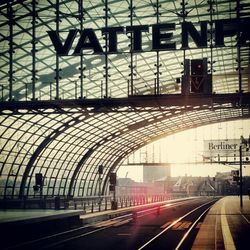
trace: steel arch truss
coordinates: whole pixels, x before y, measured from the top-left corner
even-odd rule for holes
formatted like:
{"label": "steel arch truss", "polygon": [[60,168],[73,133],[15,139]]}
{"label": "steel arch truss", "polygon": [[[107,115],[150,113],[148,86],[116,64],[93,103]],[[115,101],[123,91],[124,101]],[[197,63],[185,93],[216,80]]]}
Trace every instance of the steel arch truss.
{"label": "steel arch truss", "polygon": [[25,103],[15,102],[7,103],[0,108],[1,118],[0,127],[1,134],[0,138],[1,146],[1,197],[10,198],[28,196],[34,196],[33,187],[35,183],[35,173],[42,173],[45,179],[45,185],[43,189],[43,194],[49,196],[61,195],[66,196],[90,196],[98,194],[98,166],[103,164],[103,193],[106,187],[109,173],[117,169],[126,156],[143,146],[159,138],[188,129],[213,123],[237,119],[249,118],[249,94],[236,94],[224,96],[193,96],[188,97],[178,96],[139,97],[131,98],[126,102],[122,99],[110,99],[106,101],[92,100],[92,105],[87,101],[71,103],[60,101],[49,103]]}

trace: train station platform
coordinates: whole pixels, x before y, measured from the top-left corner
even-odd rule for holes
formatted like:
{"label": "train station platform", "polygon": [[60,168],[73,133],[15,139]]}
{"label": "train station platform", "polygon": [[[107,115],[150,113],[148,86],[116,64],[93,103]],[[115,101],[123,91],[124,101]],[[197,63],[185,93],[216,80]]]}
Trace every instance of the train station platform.
{"label": "train station platform", "polygon": [[250,235],[250,200],[247,195],[243,197],[243,206],[241,210],[240,205],[240,200],[239,196],[229,196],[221,199],[210,209],[203,222],[200,227],[200,229],[196,238],[193,245],[192,250],[208,250],[215,249],[219,250],[224,249],[228,250],[245,249],[249,249]]}
{"label": "train station platform", "polygon": [[[243,197],[243,208],[240,210],[240,200],[239,196],[228,196],[217,201],[209,211],[202,224],[199,225],[199,230],[193,245],[192,250],[217,250],[224,249],[228,250],[245,249],[249,249],[250,221],[250,200],[247,195]],[[13,240],[13,235],[18,236],[17,241],[22,241],[27,237],[28,239],[46,235],[56,231],[60,231],[69,227],[73,227],[80,223],[81,225],[95,222],[114,218],[123,214],[126,214],[130,209],[143,208],[143,205],[138,206],[123,208],[116,210],[110,210],[92,213],[86,213],[82,210],[44,210],[40,209],[34,210],[0,210],[0,226],[4,231],[6,245],[8,245],[8,241]],[[177,199],[174,201],[182,201],[188,199],[188,198]],[[174,200],[168,200],[169,204]],[[146,205],[148,209],[150,205]]]}
{"label": "train station platform", "polygon": [[32,240],[52,234],[61,232],[63,230],[68,230],[74,227],[81,226],[81,221],[80,217],[83,213],[83,210],[63,210],[41,209],[10,209],[6,210],[0,210],[0,220],[1,242],[1,246],[4,248],[12,244],[17,244],[20,242]]}
{"label": "train station platform", "polygon": [[148,207],[165,204],[169,202],[176,201],[182,201],[190,198],[179,198],[177,199],[159,202],[155,202],[151,204],[137,205],[127,207],[119,208],[116,210],[110,210],[112,209],[105,210],[104,207],[98,212],[91,213],[91,212],[86,213],[83,209],[74,210],[62,209],[58,210],[48,209],[14,209],[0,210],[0,227],[9,224],[9,225],[13,224],[18,225],[30,224],[34,223],[43,222],[60,219],[65,219],[75,217],[79,218],[83,224],[90,223],[101,220],[113,218],[117,216],[137,208],[143,209],[146,205],[147,209]]}
{"label": "train station platform", "polygon": [[0,210],[0,226],[1,226],[14,223],[15,225],[20,224],[29,224],[38,222],[47,221],[58,219],[64,219],[72,217],[78,217],[83,214],[83,210],[64,210],[34,209],[11,209],[7,210]]}

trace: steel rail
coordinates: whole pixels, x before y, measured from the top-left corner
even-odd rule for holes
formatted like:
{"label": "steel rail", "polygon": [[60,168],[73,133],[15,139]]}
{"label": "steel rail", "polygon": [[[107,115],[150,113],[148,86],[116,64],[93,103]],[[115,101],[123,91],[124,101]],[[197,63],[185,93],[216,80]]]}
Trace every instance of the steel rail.
{"label": "steel rail", "polygon": [[184,242],[187,238],[191,232],[198,223],[213,205],[213,204],[210,206],[204,211],[202,213],[192,224],[191,226],[179,242],[179,243],[175,249],[175,250],[179,250],[181,246],[182,246]]}
{"label": "steel rail", "polygon": [[[167,231],[171,229],[172,227],[185,218],[189,215],[195,212],[197,212],[197,210],[205,206],[206,206],[211,203],[214,203],[214,200],[210,201],[197,207],[180,217],[174,221],[168,226],[165,228],[159,233],[152,238],[140,247],[137,249],[140,250],[146,248],[148,246],[154,241]],[[209,207],[210,208],[212,205]]]}
{"label": "steel rail", "polygon": [[[194,198],[195,199],[189,199],[181,201],[176,201],[172,203],[160,204],[156,203],[155,207],[146,208],[144,204],[141,210],[131,207],[131,210],[128,210],[128,214],[118,216],[108,220],[102,221],[107,223],[107,227],[103,222],[103,226],[88,232],[81,233],[81,231],[88,228],[95,227],[102,222],[99,221],[92,224],[88,224],[81,227],[76,228],[46,236],[33,240],[28,241],[14,245],[4,248],[5,250],[20,249],[26,246],[26,249],[30,249],[36,245],[45,244],[37,249],[45,249],[53,247],[79,238],[84,237],[89,235],[106,229],[111,227],[115,225],[122,225],[130,222],[134,220],[134,213],[138,214],[138,218],[140,218],[156,212],[159,207],[162,210],[181,205],[186,203],[190,203],[190,201],[195,201],[198,199]],[[64,239],[56,241],[57,242],[48,243],[49,240],[56,240],[60,237],[68,237]],[[77,235],[71,236],[72,233],[76,233]],[[108,223],[112,221],[114,223]]]}

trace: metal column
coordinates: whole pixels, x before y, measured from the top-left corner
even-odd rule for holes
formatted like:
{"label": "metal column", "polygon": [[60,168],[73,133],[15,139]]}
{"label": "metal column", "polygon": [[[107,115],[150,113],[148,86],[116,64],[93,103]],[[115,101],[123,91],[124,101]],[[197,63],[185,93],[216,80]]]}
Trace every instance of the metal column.
{"label": "metal column", "polygon": [[[83,67],[83,61],[84,59],[83,54],[81,51],[80,60],[80,65],[79,69],[80,73],[79,79],[80,77],[80,97],[82,100],[83,96],[83,79],[85,78],[85,74],[84,76],[83,72],[85,69],[85,67]],[[79,4],[79,14],[80,28],[81,33],[83,30],[84,13],[83,2],[83,0],[80,0],[78,4]]]}
{"label": "metal column", "polygon": [[[36,15],[37,17],[36,8],[36,4],[37,4],[36,0],[32,0],[32,52],[31,50],[32,54],[32,100],[35,100],[36,98],[35,93],[36,75]],[[27,87],[26,90],[27,92]]]}
{"label": "metal column", "polygon": [[[161,65],[160,66],[159,59],[159,50],[157,50],[156,53],[156,58],[157,60],[155,65],[156,69],[155,91],[155,94],[158,95],[160,94],[160,84],[159,79],[160,81],[159,77],[160,73],[159,69]],[[159,9],[160,5],[159,4],[159,0],[157,0],[156,3],[156,14],[155,12],[156,18],[156,23],[159,24],[159,14],[160,16]]]}
{"label": "metal column", "polygon": [[[109,34],[105,33],[105,67],[104,65],[105,71],[105,75],[104,73],[105,81],[105,96],[103,97],[108,98],[108,76],[109,78],[108,69],[109,69],[108,64],[108,35]],[[108,13],[109,9],[108,8],[108,0],[105,0],[105,9],[104,7],[105,15],[105,27],[107,30],[108,26],[108,17],[109,19]]]}
{"label": "metal column", "polygon": [[[133,63],[133,50],[132,46],[133,42],[133,33],[131,33],[130,36],[130,66],[129,64],[130,72],[130,94],[128,91],[128,95],[133,95],[134,93],[134,80],[133,82],[134,76],[134,69],[135,67]],[[133,26],[133,12],[135,8],[133,5],[133,0],[130,0],[130,4],[129,8],[130,12],[129,16],[130,18],[130,26]],[[128,90],[129,92],[129,89]]]}
{"label": "metal column", "polygon": [[14,75],[13,66],[13,55],[14,51],[13,34],[13,26],[15,22],[14,21],[14,12],[12,7],[11,2],[8,1],[7,4],[7,14],[9,21],[8,19],[9,31],[9,39],[8,37],[9,43],[9,79],[8,77],[9,83],[9,101],[12,101],[13,97],[13,84],[14,80],[13,73]]}
{"label": "metal column", "polygon": [[[55,73],[56,89],[56,94],[55,99],[59,99],[59,81],[60,77],[59,72],[60,72],[59,63],[59,57],[56,53],[56,66],[55,71],[56,75]],[[56,25],[56,31],[59,32],[60,15],[59,9],[60,3],[59,5],[59,0],[56,0],[56,21],[55,19]]]}

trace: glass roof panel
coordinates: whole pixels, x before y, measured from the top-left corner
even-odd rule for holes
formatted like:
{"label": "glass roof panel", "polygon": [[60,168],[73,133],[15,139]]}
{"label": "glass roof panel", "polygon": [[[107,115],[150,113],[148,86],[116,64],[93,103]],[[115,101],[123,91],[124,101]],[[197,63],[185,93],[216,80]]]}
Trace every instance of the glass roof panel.
{"label": "glass roof panel", "polygon": [[[35,4],[35,15],[33,16],[32,1],[24,1],[20,3],[13,2],[7,12],[7,4],[1,6],[1,12],[0,23],[1,27],[0,48],[1,58],[0,65],[1,70],[0,83],[3,89],[2,100],[8,100],[11,90],[14,100],[32,100],[33,83],[35,87],[35,95],[38,100],[50,100],[59,97],[63,99],[71,99],[80,97],[95,98],[102,98],[107,95],[113,97],[125,97],[129,94],[128,84],[134,82],[135,94],[147,95],[154,93],[154,80],[159,73],[160,93],[180,93],[180,85],[176,83],[176,79],[181,77],[183,70],[184,51],[181,47],[181,25],[184,21],[193,23],[199,32],[201,20],[207,22],[208,36],[208,44],[207,48],[198,49],[190,35],[189,39],[190,49],[185,51],[185,58],[208,58],[208,61],[213,61],[213,69],[208,64],[210,72],[213,76],[213,88],[216,93],[234,93],[238,88],[238,78],[235,42],[236,36],[225,37],[225,46],[215,48],[210,36],[213,36],[215,27],[214,20],[235,19],[237,15],[235,10],[237,6],[236,2],[227,0],[210,2],[193,0],[188,1],[184,8],[179,1],[159,1],[159,7],[156,2],[135,0],[132,7],[129,1],[108,1],[108,7],[107,16],[105,16],[105,1],[83,1],[83,7],[78,2],[69,0],[63,1],[56,7],[56,1],[44,1]],[[81,34],[77,32],[68,56],[57,57],[51,41],[48,35],[48,31],[57,31],[63,43],[67,38],[69,30],[93,29],[100,45],[105,53],[105,40],[101,30],[106,24],[110,27],[122,27],[138,25],[148,25],[148,32],[142,31],[142,52],[136,53],[130,53],[131,43],[131,33],[117,33],[118,53],[104,55],[92,54],[92,51],[83,51],[82,57],[73,55]],[[156,52],[151,52],[152,46],[152,25],[157,23],[161,24],[170,23],[175,24],[172,41],[175,42],[177,50],[159,52],[159,70],[157,74]],[[240,52],[244,58],[242,62],[243,68],[242,87],[244,91],[249,91],[248,77],[249,67],[249,45],[242,47]],[[241,1],[240,17],[248,17],[244,5],[248,1]],[[10,59],[14,78],[7,76],[10,69]],[[8,22],[8,17],[14,19],[14,24]],[[213,32],[211,33],[210,21],[212,21]],[[32,72],[35,72],[36,79],[34,82]],[[13,35],[10,40],[10,31]],[[58,18],[54,13],[59,13]],[[222,84],[218,79],[223,79]],[[14,51],[10,55],[8,51]]]}

